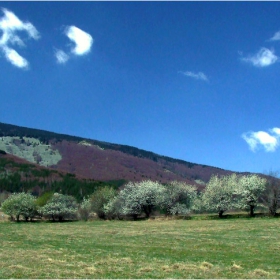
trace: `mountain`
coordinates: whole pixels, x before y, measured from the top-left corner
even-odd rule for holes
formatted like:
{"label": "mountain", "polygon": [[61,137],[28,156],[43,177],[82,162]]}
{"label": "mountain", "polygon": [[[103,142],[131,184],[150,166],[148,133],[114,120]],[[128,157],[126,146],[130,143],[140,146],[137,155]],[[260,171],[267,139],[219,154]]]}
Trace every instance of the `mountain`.
{"label": "mountain", "polygon": [[35,129],[8,124],[0,123],[0,150],[7,153],[26,160],[31,163],[46,167],[61,172],[71,173],[80,178],[104,181],[114,180],[137,181],[148,179],[160,181],[164,183],[173,180],[184,181],[191,184],[204,185],[210,178],[214,174],[224,175],[233,173],[232,171],[210,166],[189,162],[160,155],[133,147],[125,145],[114,144],[100,141]]}

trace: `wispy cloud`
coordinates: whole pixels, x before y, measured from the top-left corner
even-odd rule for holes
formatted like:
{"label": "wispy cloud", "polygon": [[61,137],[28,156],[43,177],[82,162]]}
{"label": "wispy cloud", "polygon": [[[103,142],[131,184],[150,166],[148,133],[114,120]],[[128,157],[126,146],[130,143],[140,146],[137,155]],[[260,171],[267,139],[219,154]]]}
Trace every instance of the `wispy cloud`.
{"label": "wispy cloud", "polygon": [[182,72],[184,71],[180,71],[178,72],[186,76],[199,80],[208,81],[208,79],[206,75],[202,72],[195,73],[190,71]]}
{"label": "wispy cloud", "polygon": [[66,28],[65,33],[68,38],[76,44],[72,50],[72,53],[76,55],[83,55],[87,54],[90,50],[93,43],[93,39],[91,35],[78,28],[74,26],[69,26],[71,27]]}
{"label": "wispy cloud", "polygon": [[274,152],[279,145],[280,135],[280,128],[274,128],[269,130],[270,133],[264,131],[252,132],[242,133],[242,138],[246,141],[249,146],[249,147],[254,153],[259,147],[263,147],[267,152]]}
{"label": "wispy cloud", "polygon": [[259,67],[266,67],[271,65],[277,62],[278,58],[274,53],[274,51],[266,48],[261,48],[259,52],[256,54],[252,56],[249,56],[241,59],[244,61],[250,63],[254,66]]}
{"label": "wispy cloud", "polygon": [[17,67],[22,68],[27,68],[29,64],[27,60],[20,55],[19,55],[17,51],[10,47],[9,45],[17,45],[24,48],[25,44],[24,41],[16,33],[19,31],[25,31],[28,35],[28,37],[36,40],[40,37],[39,33],[33,25],[29,22],[24,22],[19,19],[15,14],[8,10],[3,8],[2,11],[4,15],[0,20],[0,31],[2,32],[2,36],[0,38],[0,48],[9,62]]}
{"label": "wispy cloud", "polygon": [[274,36],[269,39],[271,41],[276,41],[280,40],[280,31],[279,31],[275,33]]}
{"label": "wispy cloud", "polygon": [[55,55],[57,62],[57,63],[62,64],[66,63],[68,61],[69,57],[64,51],[60,50],[55,50]]}

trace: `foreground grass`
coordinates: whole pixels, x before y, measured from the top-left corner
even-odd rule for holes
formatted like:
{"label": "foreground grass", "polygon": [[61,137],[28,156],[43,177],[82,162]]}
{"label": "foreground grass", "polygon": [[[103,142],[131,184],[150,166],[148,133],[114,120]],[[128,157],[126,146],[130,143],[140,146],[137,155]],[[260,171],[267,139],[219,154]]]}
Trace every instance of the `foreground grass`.
{"label": "foreground grass", "polygon": [[248,219],[209,220],[154,220],[133,222],[125,221],[109,221],[58,223],[16,223],[4,222],[0,223],[0,278],[164,278],[280,278],[280,242],[279,219],[260,218]]}

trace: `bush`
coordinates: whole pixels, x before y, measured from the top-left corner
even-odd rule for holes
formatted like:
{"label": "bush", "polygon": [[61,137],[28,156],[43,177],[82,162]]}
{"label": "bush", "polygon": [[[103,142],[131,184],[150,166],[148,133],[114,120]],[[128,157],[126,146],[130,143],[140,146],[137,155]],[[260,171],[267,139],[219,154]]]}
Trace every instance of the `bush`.
{"label": "bush", "polygon": [[39,205],[37,206],[42,207],[47,204],[48,201],[52,198],[54,193],[52,192],[45,192],[45,193],[41,195],[41,196],[36,199],[36,205]]}
{"label": "bush", "polygon": [[90,215],[91,211],[91,203],[90,199],[88,199],[84,198],[82,202],[80,204],[78,210],[78,218],[82,220],[87,221]]}
{"label": "bush", "polygon": [[92,210],[94,212],[98,215],[99,218],[104,219],[106,218],[105,208],[104,207],[109,201],[115,197],[117,193],[116,190],[111,187],[106,186],[104,187],[98,188],[91,196],[90,198]]}
{"label": "bush", "polygon": [[51,218],[54,222],[55,220],[62,221],[66,219],[72,219],[76,218],[76,214],[78,209],[78,206],[76,200],[73,196],[65,195],[57,193],[54,193],[52,197],[44,206],[39,209],[39,213],[41,213],[44,217]]}
{"label": "bush", "polygon": [[17,219],[15,220],[19,222],[20,216],[23,216],[26,222],[30,217],[30,219],[34,218],[37,213],[37,207],[35,203],[35,197],[29,193],[25,193],[21,192],[23,193],[17,193],[13,194],[5,200],[2,204],[2,211],[6,214],[10,216],[12,220]]}

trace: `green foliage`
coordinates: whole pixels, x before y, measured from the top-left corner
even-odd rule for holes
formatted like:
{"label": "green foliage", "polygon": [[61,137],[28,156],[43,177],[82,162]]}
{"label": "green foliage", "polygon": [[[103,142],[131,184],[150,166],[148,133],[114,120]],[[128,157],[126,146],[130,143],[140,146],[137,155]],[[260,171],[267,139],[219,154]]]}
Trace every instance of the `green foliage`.
{"label": "green foliage", "polygon": [[52,192],[46,192],[40,196],[36,199],[36,205],[40,207],[42,207],[46,205],[48,201],[52,198],[54,193]]}
{"label": "green foliage", "polygon": [[3,212],[8,215],[9,215],[14,221],[15,217],[18,222],[21,216],[23,216],[26,221],[30,218],[32,219],[36,214],[37,212],[37,208],[35,202],[35,197],[28,193],[15,193],[10,196],[3,202],[1,207]]}
{"label": "green foliage", "polygon": [[[26,164],[18,163],[12,160],[4,158],[0,158],[0,192],[5,191],[10,193],[17,192],[31,192],[36,195],[40,195],[41,192],[61,192],[61,193],[74,196],[78,201],[82,201],[83,197],[91,195],[97,188],[101,188],[105,186],[111,186],[116,189],[124,183],[124,180],[118,180],[105,182],[92,180],[83,180],[75,178],[75,174],[69,174],[63,175],[54,170],[42,168],[38,169],[38,167],[33,164]],[[38,189],[35,192],[34,189]]]}
{"label": "green foliage", "polygon": [[62,221],[66,219],[71,219],[75,218],[76,213],[78,209],[78,206],[76,201],[74,197],[73,196],[65,195],[57,193],[54,193],[52,197],[44,206],[39,209],[39,213],[48,218],[50,218],[54,221],[57,220]]}
{"label": "green foliage", "polygon": [[92,194],[90,198],[92,210],[94,212],[98,215],[99,218],[104,219],[106,215],[104,206],[111,200],[115,197],[117,193],[115,189],[111,187],[107,186],[106,186],[102,188],[99,188]]}
{"label": "green foliage", "polygon": [[104,211],[108,219],[121,219],[122,215],[122,206],[124,205],[124,201],[123,198],[118,195],[117,195],[106,204],[104,206]]}
{"label": "green foliage", "polygon": [[82,202],[80,203],[78,211],[78,218],[82,220],[87,221],[90,215],[92,206],[91,204],[91,200],[88,198],[84,198]]}
{"label": "green foliage", "polygon": [[116,189],[115,185],[108,183],[100,181],[88,180],[80,180],[70,175],[64,175],[61,181],[57,181],[53,182],[49,188],[50,191],[57,192],[61,192],[61,193],[74,196],[79,202],[83,200],[83,198],[91,195],[95,190],[109,186],[115,189]]}

